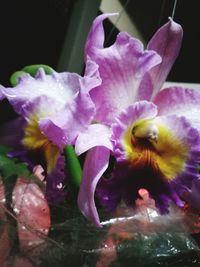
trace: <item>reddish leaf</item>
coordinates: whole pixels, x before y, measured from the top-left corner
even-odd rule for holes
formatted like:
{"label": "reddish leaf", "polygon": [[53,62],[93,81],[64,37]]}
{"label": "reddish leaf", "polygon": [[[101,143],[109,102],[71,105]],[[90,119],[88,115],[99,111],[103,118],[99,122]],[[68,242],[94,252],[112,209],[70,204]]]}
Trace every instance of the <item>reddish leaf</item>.
{"label": "reddish leaf", "polygon": [[9,237],[9,233],[8,229],[9,225],[8,224],[4,206],[5,201],[4,186],[0,176],[0,266],[2,267],[7,266],[7,259],[10,252],[11,246],[11,241]]}
{"label": "reddish leaf", "polygon": [[32,181],[28,181],[22,177],[19,177],[14,188],[12,198],[12,206],[17,218],[18,224],[18,234],[19,238],[20,248],[22,252],[27,252],[32,250],[32,249],[45,242],[45,239],[48,234],[50,227],[50,212],[48,204],[44,196],[44,194],[38,185]]}

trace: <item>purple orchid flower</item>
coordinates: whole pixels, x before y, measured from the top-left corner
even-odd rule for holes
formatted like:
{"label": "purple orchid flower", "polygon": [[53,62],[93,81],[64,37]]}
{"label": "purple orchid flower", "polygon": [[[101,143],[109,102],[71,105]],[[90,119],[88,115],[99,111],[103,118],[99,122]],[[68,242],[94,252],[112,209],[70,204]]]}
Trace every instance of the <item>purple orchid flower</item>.
{"label": "purple orchid flower", "polygon": [[61,153],[65,145],[73,145],[79,133],[84,132],[94,117],[95,111],[94,103],[92,101],[89,92],[93,87],[100,85],[101,81],[99,77],[97,64],[93,63],[88,60],[87,65],[87,74],[83,78],[77,74],[64,72],[62,73],[53,72],[52,75],[46,75],[42,67],[38,72],[34,78],[28,74],[21,76],[16,87],[12,88],[6,88],[2,86],[0,88],[1,95],[7,99],[13,107],[16,112],[23,118],[23,129],[24,133],[21,142],[27,150],[32,151],[42,150],[44,154],[46,163],[47,179],[47,189],[49,193],[58,191],[62,191],[61,185],[63,184],[64,174],[60,169],[64,169],[64,162]]}
{"label": "purple orchid flower", "polygon": [[[157,208],[163,213],[168,212],[169,201],[173,201],[177,206],[182,207],[184,202],[179,198],[184,186],[191,187],[193,180],[198,179],[198,175],[196,166],[200,159],[200,139],[199,135],[200,125],[199,115],[200,93],[194,90],[177,87],[161,89],[179,52],[183,34],[181,26],[175,23],[172,19],[157,31],[149,43],[146,50],[138,39],[133,38],[123,31],[119,33],[115,42],[112,46],[104,48],[104,37],[103,20],[112,14],[103,14],[95,19],[88,36],[85,49],[86,59],[90,59],[99,65],[99,70],[102,83],[90,93],[96,107],[95,122],[89,126],[87,130],[77,138],[75,146],[77,155],[89,150],[85,161],[82,180],[78,200],[78,204],[83,214],[99,228],[101,225],[94,198],[95,191],[100,201],[108,211],[114,211],[118,203],[122,201],[132,206],[139,196],[137,191],[141,188],[146,188],[155,201]],[[112,176],[108,179],[102,177],[109,164],[110,155],[115,156],[116,162]]]}

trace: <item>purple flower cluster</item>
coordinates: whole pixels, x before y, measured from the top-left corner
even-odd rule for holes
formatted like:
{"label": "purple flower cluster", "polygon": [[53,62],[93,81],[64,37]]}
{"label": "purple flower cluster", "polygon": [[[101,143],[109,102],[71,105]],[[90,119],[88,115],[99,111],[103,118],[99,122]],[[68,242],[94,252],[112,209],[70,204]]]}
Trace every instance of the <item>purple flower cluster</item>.
{"label": "purple flower cluster", "polygon": [[[42,150],[46,162],[47,186],[49,194],[54,199],[60,199],[59,191],[63,185],[63,175],[60,171],[61,155],[64,147],[68,145],[74,145],[77,155],[87,152],[78,199],[78,205],[84,216],[97,226],[101,227],[99,216],[95,203],[95,192],[101,204],[109,211],[113,212],[119,203],[123,202],[132,206],[138,197],[138,189],[143,188],[147,189],[162,214],[168,212],[169,203],[173,201],[179,207],[183,207],[182,192],[187,191],[190,195],[198,178],[197,164],[200,160],[200,121],[199,117],[200,93],[192,89],[179,87],[163,88],[164,83],[179,52],[181,45],[183,32],[181,26],[171,19],[155,33],[145,49],[142,43],[125,32],[119,33],[114,44],[109,47],[104,47],[105,40],[103,22],[107,17],[116,14],[104,14],[97,17],[94,21],[85,44],[85,73],[83,77],[77,74],[65,72],[61,73],[54,72],[50,75],[46,75],[42,67],[34,78],[28,74],[22,75],[14,89],[0,86],[0,99],[6,98],[21,117],[22,121],[23,133],[20,141],[22,146],[29,151]],[[116,161],[111,177],[102,177],[109,165],[111,155]]]}

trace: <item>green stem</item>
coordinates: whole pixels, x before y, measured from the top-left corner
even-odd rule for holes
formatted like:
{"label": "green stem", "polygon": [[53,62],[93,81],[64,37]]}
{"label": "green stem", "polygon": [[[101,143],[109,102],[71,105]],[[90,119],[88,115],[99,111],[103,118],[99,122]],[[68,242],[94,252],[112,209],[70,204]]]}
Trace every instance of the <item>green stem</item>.
{"label": "green stem", "polygon": [[75,187],[79,188],[81,180],[82,172],[81,166],[78,158],[76,154],[75,153],[73,146],[67,146],[64,148],[64,152],[67,169],[69,171],[72,183]]}

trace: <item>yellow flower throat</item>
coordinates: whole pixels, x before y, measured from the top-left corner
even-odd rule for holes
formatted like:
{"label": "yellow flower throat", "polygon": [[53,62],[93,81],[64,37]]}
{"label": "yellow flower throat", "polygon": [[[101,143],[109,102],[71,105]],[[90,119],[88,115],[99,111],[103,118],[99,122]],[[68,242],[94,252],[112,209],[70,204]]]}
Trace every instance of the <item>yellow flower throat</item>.
{"label": "yellow flower throat", "polygon": [[185,163],[187,158],[188,152],[187,146],[165,126],[153,120],[141,120],[130,126],[124,134],[123,139],[123,143],[126,153],[126,157],[129,162],[133,168],[141,168],[150,167],[154,171],[162,173],[167,180],[171,180],[175,178],[178,174],[184,170]]}
{"label": "yellow flower throat", "polygon": [[41,131],[39,127],[38,120],[37,116],[32,116],[28,121],[27,125],[25,128],[25,133],[24,137],[22,141],[23,144],[27,149],[32,150],[41,149],[44,153],[47,165],[47,173],[50,173],[54,168],[56,164],[57,159],[59,155],[59,148],[46,138],[46,137]]}

